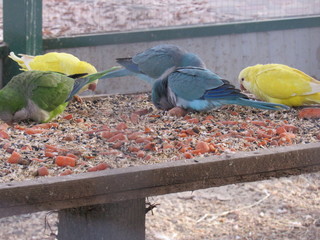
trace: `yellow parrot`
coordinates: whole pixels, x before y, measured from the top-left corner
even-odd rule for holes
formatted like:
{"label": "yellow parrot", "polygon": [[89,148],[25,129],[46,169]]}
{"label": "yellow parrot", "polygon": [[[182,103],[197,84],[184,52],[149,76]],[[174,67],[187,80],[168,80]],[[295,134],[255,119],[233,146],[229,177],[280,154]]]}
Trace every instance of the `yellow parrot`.
{"label": "yellow parrot", "polygon": [[297,69],[281,64],[259,64],[247,67],[240,72],[238,79],[240,83],[240,89],[248,91],[255,95],[258,99],[269,102],[287,105],[292,107],[315,104],[320,104],[320,81],[317,80]]}
{"label": "yellow parrot", "polygon": [[[10,52],[9,57],[20,65],[20,70],[27,71],[31,70],[59,72],[67,75],[71,75],[83,73],[92,74],[96,73],[97,71],[95,67],[89,63],[84,61],[81,61],[76,57],[71,54],[67,53],[54,52],[50,52],[43,55],[32,56],[23,54],[17,54],[22,57],[15,56],[14,52]],[[81,89],[78,93],[88,90],[95,91],[98,81],[97,80],[85,86]],[[80,101],[80,97],[76,96],[76,99]]]}

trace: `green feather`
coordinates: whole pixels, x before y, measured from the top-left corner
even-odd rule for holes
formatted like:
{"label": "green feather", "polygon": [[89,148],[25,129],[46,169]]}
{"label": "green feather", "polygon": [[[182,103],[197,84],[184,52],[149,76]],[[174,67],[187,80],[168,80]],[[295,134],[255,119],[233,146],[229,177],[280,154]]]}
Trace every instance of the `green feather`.
{"label": "green feather", "polygon": [[50,112],[56,109],[60,105],[64,103],[72,89],[74,84],[74,80],[64,75],[50,72],[45,72],[47,73],[39,74],[38,78],[33,79],[34,83],[37,86],[32,90],[32,94],[30,97],[33,102],[37,104],[37,106],[46,111]]}
{"label": "green feather", "polygon": [[49,118],[43,121],[44,123],[49,122],[59,115],[64,111],[68,104],[68,102],[66,102],[60,105],[52,111],[49,114]]}
{"label": "green feather", "polygon": [[4,88],[0,90],[0,118],[7,122],[18,121],[26,119],[32,119],[41,122],[49,122],[64,111],[68,103],[70,97],[77,93],[83,86],[98,79],[108,73],[119,68],[115,67],[107,70],[90,75],[83,79],[73,79],[63,74],[47,71],[27,71],[17,75],[11,79],[11,80]]}

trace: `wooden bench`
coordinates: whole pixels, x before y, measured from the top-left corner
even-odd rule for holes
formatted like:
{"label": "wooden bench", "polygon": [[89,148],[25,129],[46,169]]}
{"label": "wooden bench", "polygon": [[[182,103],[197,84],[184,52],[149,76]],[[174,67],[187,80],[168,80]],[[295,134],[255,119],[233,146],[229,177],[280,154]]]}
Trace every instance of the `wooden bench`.
{"label": "wooden bench", "polygon": [[145,198],[149,196],[214,187],[242,182],[256,181],[276,177],[280,177],[318,171],[320,170],[320,143],[311,143],[251,152],[238,152],[234,154],[187,160],[183,160],[158,164],[116,169],[58,177],[41,178],[29,181],[4,183],[0,184],[0,217],[36,212],[40,211],[59,210],[58,239],[67,240],[78,239],[99,239],[140,240],[145,239]]}

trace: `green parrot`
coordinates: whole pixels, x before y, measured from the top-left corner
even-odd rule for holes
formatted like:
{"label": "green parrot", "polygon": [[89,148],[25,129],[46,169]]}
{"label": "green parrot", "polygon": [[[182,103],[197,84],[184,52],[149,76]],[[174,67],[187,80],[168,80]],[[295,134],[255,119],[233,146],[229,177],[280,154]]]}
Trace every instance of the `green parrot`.
{"label": "green parrot", "polygon": [[48,71],[29,71],[21,73],[13,77],[5,87],[0,90],[0,119],[8,123],[16,122],[27,119],[31,119],[37,122],[49,122],[63,112],[74,95],[85,85],[100,78],[111,71],[118,69],[118,67],[114,67],[104,71],[92,74],[84,78],[79,78],[87,73],[68,76],[60,73]]}

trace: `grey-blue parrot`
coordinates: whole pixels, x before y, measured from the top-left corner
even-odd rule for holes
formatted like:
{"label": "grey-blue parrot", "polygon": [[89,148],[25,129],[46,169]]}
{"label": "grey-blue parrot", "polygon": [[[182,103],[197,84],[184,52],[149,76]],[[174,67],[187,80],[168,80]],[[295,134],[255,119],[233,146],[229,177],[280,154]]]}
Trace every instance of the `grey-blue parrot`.
{"label": "grey-blue parrot", "polygon": [[168,110],[175,107],[179,107],[190,110],[204,111],[220,107],[224,105],[232,104],[252,107],[261,109],[272,110],[288,109],[288,107],[284,105],[252,100],[242,93],[227,81],[223,79],[216,74],[207,69],[195,67],[186,67],[182,68],[178,68],[173,72],[156,81],[152,89],[152,96],[151,96],[153,104],[159,109]]}
{"label": "grey-blue parrot", "polygon": [[163,44],[147,49],[144,51],[135,55],[135,56],[127,58],[119,58],[116,60],[123,68],[112,72],[104,76],[103,78],[111,78],[129,76],[135,76],[143,80],[152,85],[155,81],[157,79],[172,72],[179,67],[185,67],[189,66],[200,67],[204,68],[205,66],[204,62],[196,55],[188,52],[177,46],[169,44]]}

